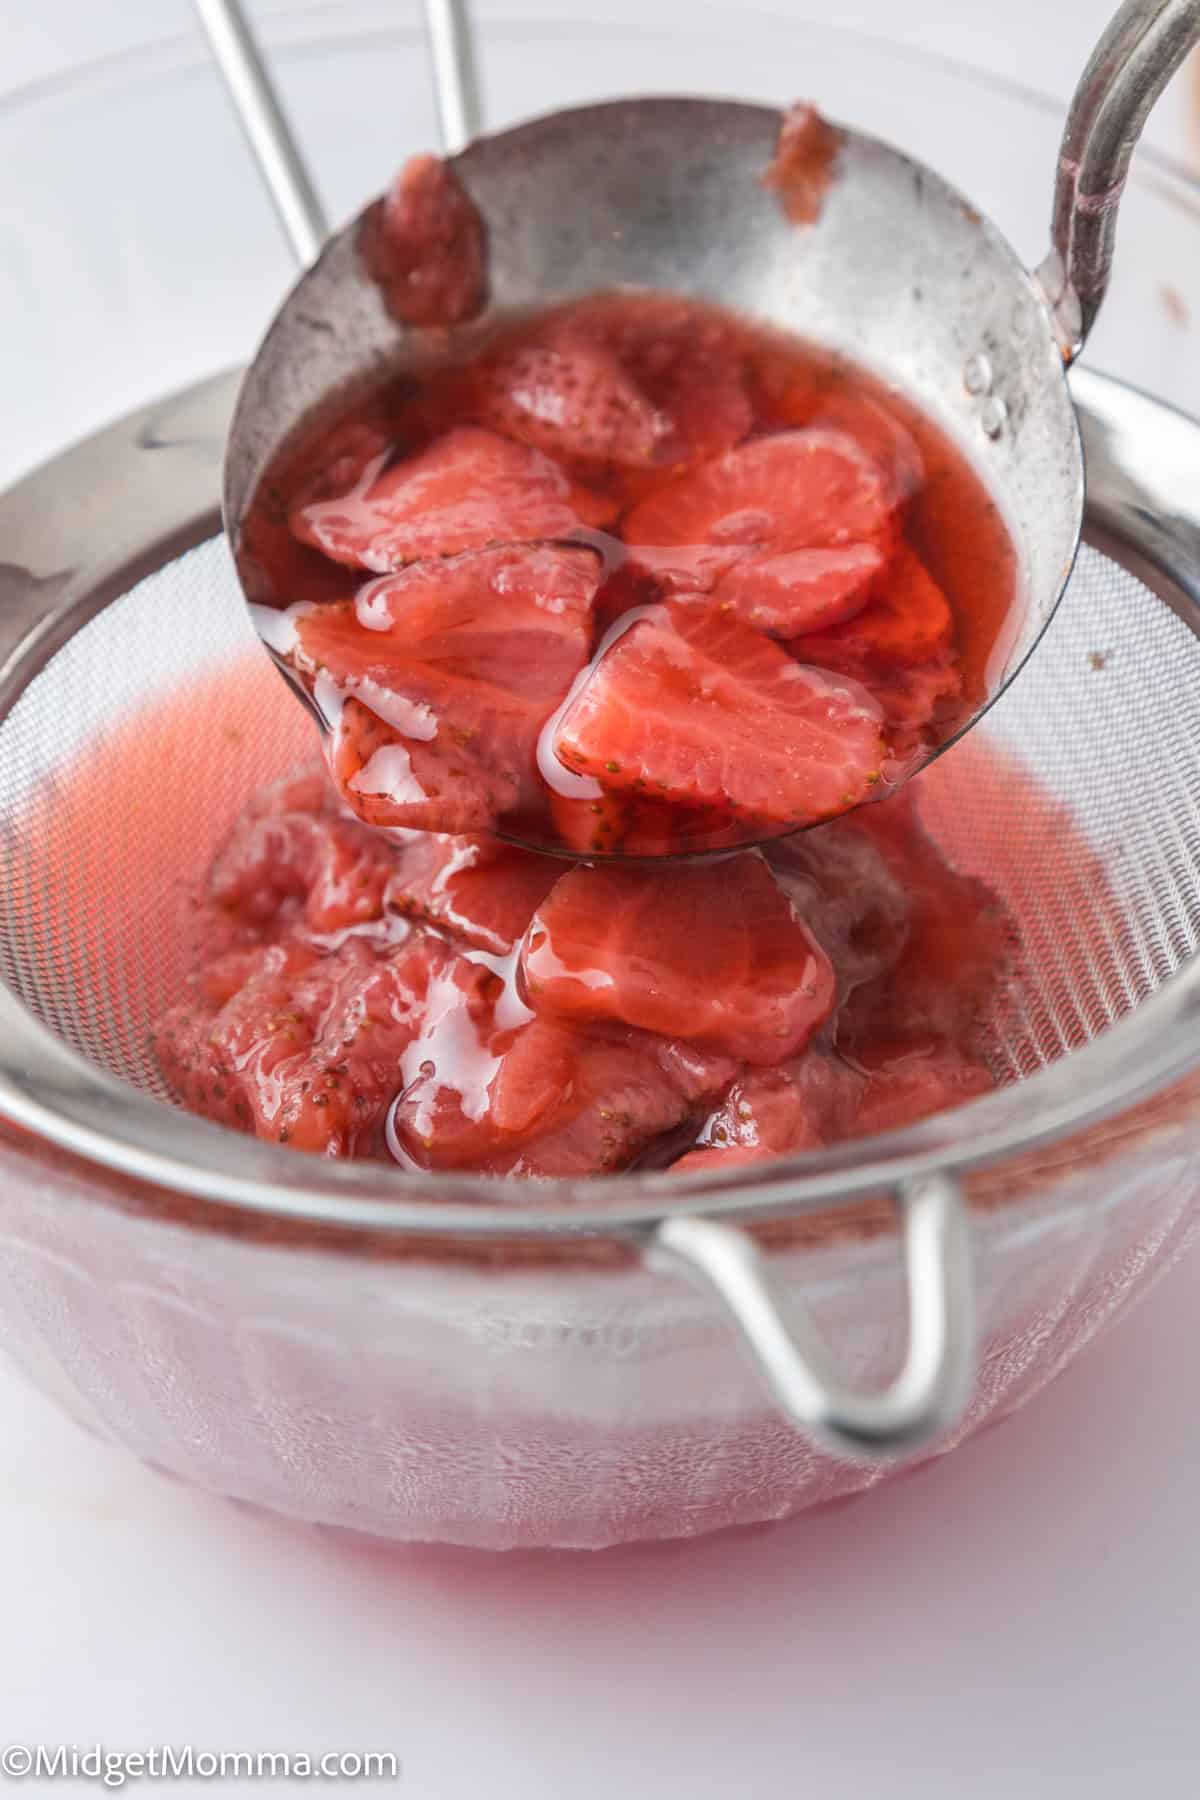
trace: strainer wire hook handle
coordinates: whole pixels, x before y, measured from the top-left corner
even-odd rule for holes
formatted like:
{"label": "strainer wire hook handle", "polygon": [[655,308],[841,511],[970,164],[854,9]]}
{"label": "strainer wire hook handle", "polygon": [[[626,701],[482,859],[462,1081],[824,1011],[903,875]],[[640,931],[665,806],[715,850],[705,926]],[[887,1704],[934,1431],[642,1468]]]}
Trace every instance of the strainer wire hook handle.
{"label": "strainer wire hook handle", "polygon": [[697,1216],[674,1216],[657,1226],[647,1260],[664,1271],[684,1272],[716,1293],[731,1313],[745,1344],[783,1413],[811,1440],[838,1455],[876,1461],[909,1452],[944,1435],[958,1423],[971,1395],[975,1370],[974,1294],[965,1203],[955,1180],[939,1172],[904,1184],[897,1192],[908,1304],[908,1339],[902,1367],[888,1386],[875,1393],[855,1394],[837,1377],[813,1320],[794,1296],[787,1302],[786,1319],[773,1293],[763,1258],[745,1230]]}
{"label": "strainer wire hook handle", "polygon": [[1191,49],[1200,41],[1200,0],[1125,0],[1098,41],[1075,91],[1060,148],[1053,204],[1050,252],[1037,270],[1037,278],[1053,315],[1065,362],[1070,365],[1082,351],[1102,304],[1111,275],[1119,207],[1134,150],[1154,104]]}
{"label": "strainer wire hook handle", "polygon": [[[240,0],[194,0],[227,91],[297,262],[303,270],[315,261],[329,235],[328,221],[303,156]],[[424,11],[443,146],[448,155],[463,149],[479,132],[481,109],[468,0],[424,0]]]}

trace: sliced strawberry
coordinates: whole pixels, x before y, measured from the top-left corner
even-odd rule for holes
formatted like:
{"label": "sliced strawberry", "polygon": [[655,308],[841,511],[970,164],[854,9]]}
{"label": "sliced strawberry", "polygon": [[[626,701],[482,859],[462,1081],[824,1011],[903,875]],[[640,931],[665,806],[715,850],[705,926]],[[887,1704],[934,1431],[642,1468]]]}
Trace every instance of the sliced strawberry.
{"label": "sliced strawberry", "polygon": [[590,549],[520,545],[482,551],[415,565],[363,587],[351,608],[325,609],[301,617],[297,627],[301,655],[335,675],[401,658],[435,664],[461,675],[490,680],[510,692],[543,701],[549,714],[587,658],[591,639],[591,612],[601,573],[600,558]]}
{"label": "sliced strawberry", "polygon": [[631,803],[624,797],[606,791],[594,798],[578,798],[551,792],[549,799],[551,823],[564,845],[584,855],[608,855],[624,847]]}
{"label": "sliced strawberry", "polygon": [[850,619],[812,636],[796,636],[788,647],[800,661],[836,666],[861,677],[868,668],[885,669],[917,667],[952,651],[954,639],[954,619],[948,600],[911,549],[903,545],[878,583],[870,603]]}
{"label": "sliced strawberry", "polygon": [[520,547],[475,553],[416,567],[364,589],[356,602],[311,609],[296,620],[293,659],[332,726],[331,767],[348,804],[369,824],[444,832],[484,831],[533,793],[535,751],[540,728],[586,661],[590,640],[590,606],[599,578],[599,561],[591,551]]}
{"label": "sliced strawberry", "polygon": [[579,1035],[549,1022],[535,1019],[517,1034],[500,1062],[490,1088],[490,1121],[496,1132],[511,1140],[526,1138],[547,1114],[560,1109],[571,1090],[582,1047]]}
{"label": "sliced strawberry", "polygon": [[806,1054],[785,1068],[748,1070],[738,1078],[718,1108],[711,1113],[698,1134],[696,1149],[673,1164],[673,1172],[686,1173],[724,1166],[723,1157],[746,1162],[822,1146],[844,1136],[853,1118],[863,1084],[861,1076],[831,1054],[812,1048]]}
{"label": "sliced strawberry", "polygon": [[652,609],[621,636],[599,662],[565,712],[555,736],[554,750],[567,768],[596,778],[607,788],[736,813],[738,819],[801,826],[841,811],[868,797],[877,780],[882,752],[879,708],[855,682],[814,669],[802,669],[774,644],[737,620],[707,610],[702,604],[674,602]]}
{"label": "sliced strawberry", "polygon": [[278,918],[289,899],[303,901],[303,920],[309,931],[324,935],[382,919],[384,890],[392,861],[387,844],[363,826],[329,811],[318,813],[292,811],[259,816],[245,815],[213,863],[208,880],[209,893],[218,904],[245,921],[261,925]]}
{"label": "sliced strawberry", "polygon": [[653,323],[626,343],[626,362],[643,389],[672,422],[678,458],[691,465],[726,454],[751,432],[753,416],[743,375],[741,353],[733,342],[727,325],[703,309],[685,302],[674,304],[670,315],[662,309]]}
{"label": "sliced strawberry", "polygon": [[713,589],[714,603],[731,608],[745,623],[779,638],[793,638],[803,632],[816,632],[849,619],[862,610],[887,563],[883,550],[876,544],[868,542],[838,547],[803,549],[767,556],[750,556],[736,563],[717,580]]}
{"label": "sliced strawberry", "polygon": [[487,293],[487,237],[483,218],[451,167],[440,158],[427,154],[410,157],[382,199],[366,213],[358,245],[369,273],[382,289],[390,311],[401,323],[416,326],[450,326],[472,319],[484,307]]}
{"label": "sliced strawberry", "polygon": [[613,867],[578,867],[560,878],[533,918],[522,951],[521,970],[526,997],[539,1014],[569,1022],[619,1022],[760,1064],[778,1063],[795,1054],[830,1013],[835,995],[832,969],[760,857],[748,853],[724,862],[718,870],[687,866],[667,871]]}
{"label": "sliced strawberry", "polygon": [[476,372],[475,407],[483,423],[511,438],[556,456],[637,468],[653,467],[672,432],[672,421],[652,404],[610,351],[578,341],[556,345],[540,343],[521,346],[486,357]]}
{"label": "sliced strawberry", "polygon": [[[723,454],[749,435],[754,420],[743,376],[744,351],[736,325],[701,303],[661,294],[624,295],[617,306],[609,295],[573,303],[565,314],[543,321],[541,339],[568,354],[584,346],[613,360],[668,426],[668,435],[655,443],[654,465],[700,462]],[[625,475],[636,477],[637,471],[627,463]]]}
{"label": "sliced strawberry", "polygon": [[887,551],[895,537],[894,505],[882,469],[849,435],[823,427],[777,433],[751,441],[667,485],[632,510],[625,521],[623,536],[636,550],[636,561],[676,585],[707,588],[749,553],[771,558],[795,550],[873,544]]}
{"label": "sliced strawberry", "polygon": [[699,808],[640,798],[625,797],[626,814],[625,829],[621,847],[623,855],[640,857],[658,857],[683,853],[698,854],[743,847],[746,840],[746,827],[735,824],[729,810],[718,808]]}
{"label": "sliced strawberry", "polygon": [[993,1089],[996,1083],[985,1066],[951,1045],[933,1038],[873,1047],[864,1086],[855,1114],[852,1135],[861,1136],[896,1130],[934,1114],[951,1109]]}
{"label": "sliced strawberry", "polygon": [[290,525],[297,537],[347,566],[387,573],[427,557],[448,556],[496,545],[570,536],[582,524],[599,525],[612,516],[610,504],[571,483],[561,469],[541,453],[472,425],[449,429],[424,450],[400,460],[368,484],[338,497],[302,505],[291,514]]}
{"label": "sliced strawberry", "polygon": [[383,901],[388,914],[425,919],[464,943],[501,957],[511,952],[524,934],[538,905],[544,900],[559,873],[559,865],[550,859],[487,839],[419,833],[392,853],[393,867]]}
{"label": "sliced strawberry", "polygon": [[539,709],[488,684],[441,676],[421,682],[428,665],[411,664],[395,672],[407,691],[403,697],[425,730],[432,721],[429,738],[411,736],[386,723],[373,709],[353,699],[344,703],[327,743],[330,770],[347,804],[367,825],[455,834],[490,830],[501,816],[517,810],[533,779],[533,749],[541,721]]}
{"label": "sliced strawberry", "polygon": [[516,1176],[557,1177],[610,1173],[628,1166],[657,1139],[675,1130],[727,1082],[732,1071],[727,1061],[690,1062],[675,1055],[675,1046],[636,1032],[607,1037],[586,1036],[537,1019],[518,1033],[502,1056],[490,1085],[490,1115],[475,1122],[454,1111],[453,1095],[442,1094],[443,1112],[426,1140],[413,1137],[409,1097],[395,1111],[396,1132],[404,1149],[426,1167],[468,1166]]}
{"label": "sliced strawberry", "polygon": [[272,946],[236,992],[196,1030],[196,1013],[186,1043],[176,1028],[178,1015],[167,1015],[156,1035],[156,1052],[170,1082],[187,1104],[219,1121],[255,1131],[258,1136],[335,1156],[354,1155],[372,1146],[396,1087],[399,1058],[416,1033],[431,979],[448,953],[433,938],[418,936],[386,957],[354,937],[332,953],[318,957],[289,942]]}
{"label": "sliced strawberry", "polygon": [[891,507],[902,508],[922,488],[926,478],[925,462],[916,438],[883,397],[877,397],[857,381],[843,378],[835,381],[819,395],[808,420],[812,425],[842,433],[860,446],[883,474],[886,498]]}

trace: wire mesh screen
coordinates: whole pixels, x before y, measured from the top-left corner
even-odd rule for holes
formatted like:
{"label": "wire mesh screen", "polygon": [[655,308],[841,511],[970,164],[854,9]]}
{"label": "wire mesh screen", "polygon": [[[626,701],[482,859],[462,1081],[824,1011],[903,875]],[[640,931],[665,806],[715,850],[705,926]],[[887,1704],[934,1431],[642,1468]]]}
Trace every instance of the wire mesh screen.
{"label": "wire mesh screen", "polygon": [[[247,619],[224,543],[214,538],[147,578],[80,630],[30,686],[0,729],[0,975],[28,1007],[74,1048],[126,1080],[165,1096],[147,1041],[149,1021],[175,998],[191,949],[190,927],[196,879],[252,789],[313,753],[313,727],[261,652]],[[1200,643],[1177,617],[1134,577],[1097,551],[1085,549],[1059,615],[1026,671],[973,735],[921,778],[924,819],[955,862],[998,889],[1016,918],[1022,947],[985,1031],[994,1069],[1003,1079],[1025,1074],[1095,1034],[1160,985],[1200,945]]]}
{"label": "wire mesh screen", "polygon": [[113,1073],[167,1098],[147,1041],[149,1022],[175,998],[192,948],[191,923],[197,879],[246,798],[260,780],[282,772],[313,749],[311,725],[266,661],[251,627],[223,539],[214,538],[147,578],[82,628],[36,677],[0,729],[0,975],[34,1013],[75,1048]]}

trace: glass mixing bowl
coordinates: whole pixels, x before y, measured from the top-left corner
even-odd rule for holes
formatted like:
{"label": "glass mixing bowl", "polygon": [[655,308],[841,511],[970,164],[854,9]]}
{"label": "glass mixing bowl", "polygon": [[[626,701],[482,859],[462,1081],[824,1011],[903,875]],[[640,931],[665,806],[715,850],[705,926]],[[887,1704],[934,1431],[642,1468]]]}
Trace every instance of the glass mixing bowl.
{"label": "glass mixing bowl", "polygon": [[[844,1381],[865,1390],[888,1380],[904,1353],[907,1305],[887,1193],[900,1169],[958,1168],[968,1191],[981,1346],[974,1397],[940,1451],[1024,1402],[1167,1265],[1194,1232],[1200,1169],[1200,1089],[1190,963],[1200,939],[1192,747],[1200,730],[1200,650],[1190,627],[1200,536],[1172,460],[1173,415],[1086,376],[1095,542],[1046,645],[982,730],[1034,769],[1059,810],[1046,813],[964,746],[923,780],[926,821],[963,867],[1002,846],[989,872],[1020,918],[1030,958],[991,1027],[997,1071],[1030,1081],[896,1136],[714,1181],[641,1177],[503,1200],[506,1235],[468,1223],[469,1182],[406,1184],[386,1170],[329,1168],[168,1113],[178,1153],[147,1163],[117,1121],[121,1090],[88,1087],[82,1063],[50,1060],[61,1117],[91,1109],[86,1130],[50,1130],[20,1069],[6,1068],[0,1097],[0,1343],[11,1360],[83,1423],[187,1480],[296,1516],[393,1537],[487,1545],[597,1545],[782,1516],[879,1481],[880,1465],[816,1448],[780,1414],[715,1292],[642,1255],[660,1217],[714,1207],[755,1222],[782,1320],[813,1319]],[[0,118],[14,247],[0,274],[0,323],[24,351],[9,380],[9,473],[141,401],[154,403],[77,456],[42,507],[43,477],[0,502],[7,606],[73,578],[72,544],[94,554],[93,618],[0,720],[0,975],[72,1051],[154,1090],[140,1024],[179,968],[161,930],[255,777],[286,767],[303,741],[304,719],[255,650],[213,526],[226,381],[181,404],[156,398],[246,354],[291,275],[274,222],[198,45],[159,45],[10,101]],[[484,48],[492,120],[629,89],[733,93],[783,101],[801,91],[946,169],[1034,261],[1040,257],[1061,114],[1050,104],[929,58],[733,7],[707,7],[684,38],[611,6],[561,26],[513,17],[489,28]],[[335,216],[349,211],[434,130],[418,27],[388,29],[381,9],[349,5],[301,20],[273,50]],[[1200,304],[1197,192],[1181,169],[1143,153],[1122,212],[1117,278],[1087,361],[1200,410],[1200,379],[1189,336]],[[176,779],[204,789],[200,810],[119,781],[69,843],[34,843],[18,799],[51,784],[102,712],[104,725],[241,658],[201,754],[173,744]],[[147,461],[141,521],[105,512],[113,468],[135,451]],[[177,478],[202,499],[175,519],[163,498]],[[1138,555],[1107,556],[1138,527]]]}

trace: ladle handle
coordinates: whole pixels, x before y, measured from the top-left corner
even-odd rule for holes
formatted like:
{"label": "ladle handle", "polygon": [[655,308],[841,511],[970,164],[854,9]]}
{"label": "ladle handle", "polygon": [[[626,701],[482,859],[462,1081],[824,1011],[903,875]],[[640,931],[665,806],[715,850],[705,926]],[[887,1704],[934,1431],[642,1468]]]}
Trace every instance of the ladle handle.
{"label": "ladle handle", "polygon": [[328,226],[323,208],[239,0],[194,0],[198,12],[241,125],[298,263],[306,269],[316,258],[328,236]]}
{"label": "ladle handle", "polygon": [[481,105],[468,0],[425,0],[424,11],[433,69],[443,148],[446,155],[454,155],[466,148],[479,132],[481,124]]}
{"label": "ladle handle", "polygon": [[[194,0],[237,115],[297,261],[303,269],[315,261],[330,232],[323,208],[240,0]],[[423,0],[444,150],[448,155],[458,153],[479,132],[480,104],[468,0]]]}
{"label": "ladle handle", "polygon": [[1119,207],[1132,155],[1154,103],[1189,51],[1200,39],[1200,0],[1125,0],[1096,46],[1075,91],[1060,149],[1055,189],[1050,252],[1036,273],[1056,321],[1065,363],[1071,364],[1082,350],[1102,304],[1110,279]]}

